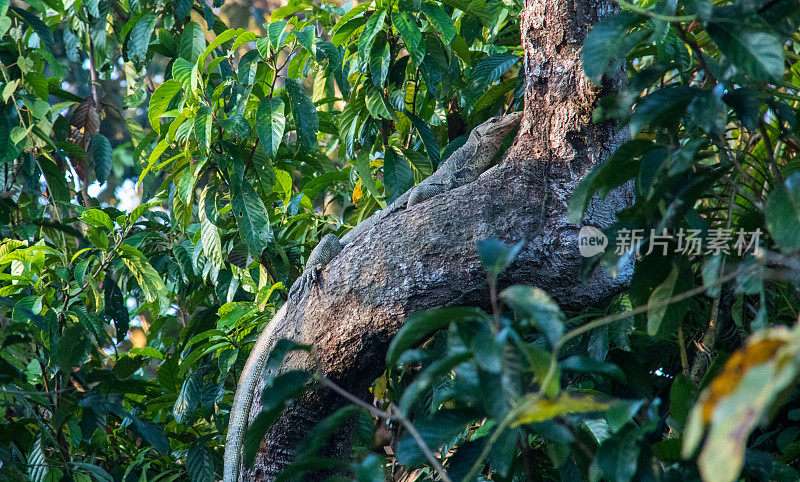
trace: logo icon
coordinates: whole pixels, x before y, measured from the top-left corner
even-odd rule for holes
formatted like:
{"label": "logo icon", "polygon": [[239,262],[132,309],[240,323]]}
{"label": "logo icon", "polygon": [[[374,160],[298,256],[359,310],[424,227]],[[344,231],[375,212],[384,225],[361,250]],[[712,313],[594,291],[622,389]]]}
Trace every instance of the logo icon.
{"label": "logo icon", "polygon": [[578,245],[581,256],[586,257],[592,257],[598,254],[603,253],[608,245],[608,237],[599,229],[592,226],[582,226],[578,234]]}

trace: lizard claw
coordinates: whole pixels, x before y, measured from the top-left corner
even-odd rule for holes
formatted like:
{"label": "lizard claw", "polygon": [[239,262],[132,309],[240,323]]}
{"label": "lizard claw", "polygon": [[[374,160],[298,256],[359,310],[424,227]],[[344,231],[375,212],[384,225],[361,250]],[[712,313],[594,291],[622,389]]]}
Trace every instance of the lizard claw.
{"label": "lizard claw", "polygon": [[303,272],[290,289],[289,296],[290,298],[294,298],[304,291],[308,288],[309,290],[315,286],[318,286],[321,281],[321,273],[325,266],[321,264],[317,264]]}

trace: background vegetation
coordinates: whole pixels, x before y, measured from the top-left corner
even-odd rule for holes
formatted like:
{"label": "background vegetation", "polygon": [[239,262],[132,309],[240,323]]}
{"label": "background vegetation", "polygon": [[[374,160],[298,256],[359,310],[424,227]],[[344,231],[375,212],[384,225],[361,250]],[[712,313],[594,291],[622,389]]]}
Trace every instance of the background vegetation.
{"label": "background vegetation", "polygon": [[[31,0],[26,4],[0,0],[0,147],[0,398],[5,411],[0,427],[0,476],[5,480],[211,480],[218,477],[230,403],[246,356],[321,235],[346,231],[422,179],[463,142],[470,129],[492,115],[521,109],[519,2],[494,0],[369,2],[359,5],[289,1],[255,31],[228,27],[219,16],[221,3]],[[632,180],[638,197],[608,234],[629,230],[728,230],[761,231],[759,256],[751,252],[641,253],[630,291],[586,312],[564,313],[539,289],[515,285],[492,297],[493,313],[451,307],[410,317],[389,351],[389,370],[374,383],[372,409],[347,407],[310,432],[286,478],[297,479],[310,468],[338,466],[356,480],[451,478],[600,480],[677,479],[735,480],[740,477],[796,481],[800,439],[797,373],[800,368],[798,318],[800,187],[797,45],[800,8],[793,0],[730,2],[693,1],[628,3],[593,29],[584,45],[585,73],[595,82],[625,66],[630,78],[624,91],[603,98],[597,119],[617,119],[634,137],[580,185],[570,209],[577,220],[589,198]],[[316,374],[289,372],[270,381],[263,406],[276,409],[311,384],[332,383]],[[316,456],[325,439],[340,423],[356,419],[353,459],[346,464]],[[488,239],[478,247],[491,287],[519,248]],[[265,410],[246,440],[249,455],[278,411]],[[620,260],[615,248],[589,263],[613,271]]]}

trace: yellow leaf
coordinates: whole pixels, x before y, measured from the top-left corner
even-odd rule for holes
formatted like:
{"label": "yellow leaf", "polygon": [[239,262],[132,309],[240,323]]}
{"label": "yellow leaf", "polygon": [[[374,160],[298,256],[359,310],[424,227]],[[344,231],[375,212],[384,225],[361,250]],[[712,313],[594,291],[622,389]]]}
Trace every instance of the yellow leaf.
{"label": "yellow leaf", "polygon": [[571,394],[566,392],[562,392],[554,399],[541,397],[542,398],[531,395],[527,397],[517,409],[517,417],[511,426],[544,421],[559,416],[568,414],[592,412],[602,411],[608,409],[610,405],[607,403],[597,401],[594,397],[584,394]]}

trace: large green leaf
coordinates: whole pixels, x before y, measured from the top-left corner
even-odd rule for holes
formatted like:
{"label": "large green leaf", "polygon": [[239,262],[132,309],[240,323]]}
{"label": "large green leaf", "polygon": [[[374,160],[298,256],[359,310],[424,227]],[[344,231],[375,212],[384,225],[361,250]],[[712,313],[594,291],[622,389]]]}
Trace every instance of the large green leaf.
{"label": "large green leaf", "polygon": [[316,108],[313,102],[306,93],[302,85],[297,81],[293,79],[286,79],[286,89],[289,99],[295,126],[301,146],[309,149],[316,145],[317,137],[317,133],[319,130],[319,119]]}
{"label": "large green leaf", "polygon": [[387,192],[386,198],[389,198],[389,203],[393,202],[397,198],[413,186],[414,182],[412,170],[408,159],[401,155],[397,154],[393,148],[388,148],[385,154],[384,163],[384,182]]}
{"label": "large green leaf", "polygon": [[219,232],[215,224],[216,219],[215,194],[213,184],[208,184],[204,189],[200,196],[198,208],[201,226],[201,236],[203,252],[212,264],[217,267],[222,267],[222,255],[221,240]]}
{"label": "large green leaf", "polygon": [[282,141],[284,133],[285,125],[284,102],[279,98],[272,98],[261,101],[258,107],[256,117],[256,128],[261,146],[264,151],[270,159],[274,158]]}
{"label": "large green leaf", "polygon": [[165,288],[164,284],[158,272],[152,266],[141,252],[132,246],[125,244],[121,244],[118,249],[120,255],[125,265],[133,275],[143,292],[148,301],[155,301]]}
{"label": "large green leaf", "polygon": [[210,452],[206,446],[198,441],[193,443],[187,454],[186,461],[186,466],[191,482],[212,482],[216,480],[215,475],[213,458]]}
{"label": "large green leaf", "polygon": [[525,320],[532,322],[545,336],[550,344],[554,347],[560,341],[564,331],[564,315],[557,304],[543,291],[534,287],[517,285],[505,289],[500,296],[515,312]]}
{"label": "large green leaf", "polygon": [[201,26],[194,22],[189,22],[185,27],[180,40],[180,56],[185,59],[193,63],[197,62],[201,54],[205,51],[206,47],[205,35]]}
{"label": "large green leaf", "polygon": [[380,36],[375,40],[369,58],[369,69],[373,83],[377,88],[382,88],[387,77],[391,60],[391,49],[389,44],[384,37]]}
{"label": "large green leaf", "polygon": [[170,79],[161,84],[151,96],[148,111],[148,117],[151,127],[156,133],[160,132],[160,117],[168,108],[172,100],[178,92],[180,92],[182,87],[181,83],[173,79]]}
{"label": "large green leaf", "polygon": [[370,58],[370,53],[375,37],[383,28],[387,13],[386,9],[379,12],[374,12],[370,17],[366,24],[358,41],[358,49],[360,58],[364,61]]}
{"label": "large green leaf", "polygon": [[622,12],[618,14],[605,17],[592,27],[584,42],[582,49],[582,59],[584,72],[594,82],[599,84],[604,74],[613,71],[619,67],[627,54],[627,47],[632,46],[636,42],[641,39],[641,35],[630,35],[629,30],[647,18],[630,12]]}
{"label": "large green leaf", "polygon": [[438,31],[442,33],[446,44],[452,42],[455,37],[457,32],[452,19],[439,4],[430,2],[424,2],[421,6],[421,11],[436,29]]}
{"label": "large green leaf", "polygon": [[475,87],[482,89],[498,80],[506,72],[519,60],[519,56],[508,53],[500,53],[482,59],[473,69],[470,76],[471,81]]}
{"label": "large green leaf", "polygon": [[194,133],[201,153],[206,155],[208,154],[211,140],[212,126],[212,122],[213,120],[210,107],[204,106],[199,108],[194,119]]}
{"label": "large green leaf", "polygon": [[786,179],[784,184],[777,184],[766,203],[765,214],[766,226],[776,243],[787,252],[793,252],[800,249],[800,172],[796,172]]}
{"label": "large green leaf", "polygon": [[688,300],[673,302],[668,302],[674,297],[690,289],[690,275],[683,263],[676,263],[666,280],[653,290],[648,303],[647,331],[649,335],[669,336],[674,328],[681,322],[688,308]]}
{"label": "large green leaf", "polygon": [[177,423],[184,423],[188,421],[190,416],[201,401],[202,393],[202,380],[197,371],[193,371],[184,381],[179,394],[173,407],[173,415]]}
{"label": "large green leaf", "polygon": [[365,101],[368,111],[373,117],[387,119],[391,119],[392,115],[383,98],[382,91],[377,88],[371,83],[367,83],[365,86]]}
{"label": "large green leaf", "polygon": [[425,55],[425,46],[421,32],[413,16],[408,13],[402,12],[394,12],[391,17],[393,26],[397,29],[402,39],[411,58],[419,65],[423,62]]}
{"label": "large green leaf", "polygon": [[156,25],[157,17],[155,14],[147,13],[138,21],[131,31],[127,44],[128,57],[134,62],[143,63],[146,59],[146,54],[149,46],[150,40]]}
{"label": "large green leaf", "polygon": [[24,22],[30,26],[37,35],[42,43],[44,48],[52,52],[54,48],[54,38],[52,30],[36,15],[33,13],[18,7],[13,6],[8,9]]}
{"label": "large green leaf", "polygon": [[413,125],[424,145],[433,166],[438,166],[441,158],[439,146],[435,136],[429,126],[417,116],[407,111],[406,114],[411,120]]}
{"label": "large green leaf", "polygon": [[91,145],[92,157],[95,167],[95,173],[97,180],[100,184],[106,182],[107,178],[110,173],[112,168],[113,150],[109,141],[103,134],[97,134],[92,137]]}
{"label": "large green leaf", "polygon": [[760,17],[756,15],[751,15],[744,19],[738,18],[724,18],[712,19],[707,28],[708,33],[728,60],[738,68],[758,79],[769,81],[777,81],[782,79],[784,68],[782,41],[778,34]]}
{"label": "large green leaf", "polygon": [[239,228],[239,234],[246,243],[251,255],[258,259],[267,248],[271,238],[271,230],[266,207],[250,182],[246,179],[239,180],[238,176],[233,176],[231,187],[232,195],[231,206]]}
{"label": "large green leaf", "polygon": [[402,327],[390,344],[386,357],[387,366],[394,366],[406,350],[423,341],[430,334],[454,322],[487,321],[487,315],[479,309],[468,307],[445,307],[417,313],[407,318]]}

